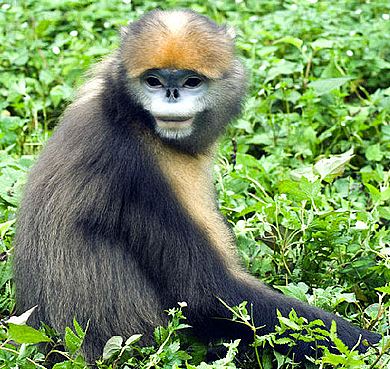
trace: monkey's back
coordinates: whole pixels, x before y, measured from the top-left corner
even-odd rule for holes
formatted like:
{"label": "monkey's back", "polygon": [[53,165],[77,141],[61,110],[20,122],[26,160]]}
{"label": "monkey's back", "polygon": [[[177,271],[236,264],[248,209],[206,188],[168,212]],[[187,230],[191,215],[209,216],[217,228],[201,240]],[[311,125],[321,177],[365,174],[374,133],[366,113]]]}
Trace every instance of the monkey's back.
{"label": "monkey's back", "polygon": [[[148,193],[155,191],[154,204],[158,213],[158,182],[158,174],[152,179],[145,177],[145,170],[154,171],[146,152],[140,153],[140,141],[136,140],[130,129],[111,126],[108,131],[109,122],[104,119],[98,99],[77,107],[71,105],[58,128],[50,139],[30,173],[21,206],[18,213],[17,231],[15,239],[14,270],[15,276],[17,309],[20,313],[36,305],[37,309],[31,317],[33,326],[37,326],[42,321],[52,326],[62,335],[66,326],[71,326],[74,317],[84,328],[89,320],[91,335],[88,339],[95,342],[96,350],[100,350],[105,341],[116,332],[125,336],[138,332],[142,333],[149,332],[164,321],[160,299],[155,293],[148,278],[133,257],[134,250],[152,241],[154,230],[148,215],[140,204]],[[100,356],[100,352],[87,352],[88,358]]]}

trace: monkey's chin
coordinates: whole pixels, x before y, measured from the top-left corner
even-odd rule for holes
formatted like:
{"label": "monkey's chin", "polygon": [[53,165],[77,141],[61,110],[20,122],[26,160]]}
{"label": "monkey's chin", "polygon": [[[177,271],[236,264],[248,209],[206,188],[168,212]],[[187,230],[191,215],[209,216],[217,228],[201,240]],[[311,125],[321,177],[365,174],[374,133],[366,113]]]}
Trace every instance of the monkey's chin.
{"label": "monkey's chin", "polygon": [[193,128],[192,124],[194,119],[193,117],[183,120],[167,120],[155,117],[156,125],[156,130],[158,134],[162,137],[172,139],[179,139],[184,138],[192,134]]}
{"label": "monkey's chin", "polygon": [[173,120],[163,119],[155,117],[156,123],[158,127],[164,130],[170,130],[177,131],[186,130],[191,127],[192,123],[194,119],[193,117],[183,120]]}

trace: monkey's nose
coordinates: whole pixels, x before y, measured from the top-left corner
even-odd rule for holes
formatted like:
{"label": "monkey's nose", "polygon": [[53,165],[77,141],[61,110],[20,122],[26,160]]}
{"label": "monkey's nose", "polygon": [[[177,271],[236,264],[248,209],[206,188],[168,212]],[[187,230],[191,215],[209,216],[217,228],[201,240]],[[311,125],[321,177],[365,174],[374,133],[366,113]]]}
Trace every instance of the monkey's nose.
{"label": "monkey's nose", "polygon": [[166,97],[171,101],[174,101],[178,99],[179,97],[179,92],[177,88],[168,88],[166,93]]}

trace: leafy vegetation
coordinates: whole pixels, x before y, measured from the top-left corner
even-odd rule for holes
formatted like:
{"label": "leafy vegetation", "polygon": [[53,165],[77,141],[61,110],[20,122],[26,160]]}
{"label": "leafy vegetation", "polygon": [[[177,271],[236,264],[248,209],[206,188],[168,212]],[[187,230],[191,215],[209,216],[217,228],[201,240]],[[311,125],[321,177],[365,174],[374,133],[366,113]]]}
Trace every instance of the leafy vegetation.
{"label": "leafy vegetation", "polygon": [[[328,363],[339,368],[386,368],[389,364],[389,339],[390,245],[390,3],[386,0],[352,0],[348,1],[318,0],[241,0],[192,2],[183,0],[154,1],[108,0],[91,1],[11,0],[0,2],[0,309],[3,318],[13,313],[14,306],[11,263],[16,210],[27,172],[89,66],[118,45],[117,31],[120,26],[155,8],[189,7],[218,21],[236,27],[238,51],[247,67],[250,82],[245,113],[231,128],[223,141],[215,170],[221,208],[235,229],[240,253],[249,270],[286,294],[345,316],[356,324],[381,332],[385,337],[379,347],[362,356],[346,349],[332,330],[327,335],[339,350],[341,355],[328,354],[311,367],[324,367]],[[111,339],[105,349],[98,368],[233,368],[238,367],[293,368],[289,360],[269,350],[260,350],[266,341],[272,347],[277,335],[259,336],[255,326],[253,358],[236,357],[238,342],[227,343],[227,354],[211,364],[202,363],[205,349],[194,343],[185,343],[178,333],[183,327],[184,305],[169,311],[172,321],[168,327],[156,329],[156,347],[142,348],[137,346],[138,336]],[[26,316],[22,316],[0,326],[0,368],[44,368],[49,364],[36,343],[59,340],[47,326],[39,332],[25,325]],[[64,360],[54,368],[81,368],[85,366],[79,352],[85,330],[76,323],[65,332],[66,351],[56,345],[53,350]],[[280,317],[280,325],[275,332],[281,332],[287,327],[297,332],[296,339],[302,339],[302,331],[315,336],[310,326],[292,312],[289,317]],[[232,318],[244,324],[251,324],[250,316],[244,304],[232,310]]]}

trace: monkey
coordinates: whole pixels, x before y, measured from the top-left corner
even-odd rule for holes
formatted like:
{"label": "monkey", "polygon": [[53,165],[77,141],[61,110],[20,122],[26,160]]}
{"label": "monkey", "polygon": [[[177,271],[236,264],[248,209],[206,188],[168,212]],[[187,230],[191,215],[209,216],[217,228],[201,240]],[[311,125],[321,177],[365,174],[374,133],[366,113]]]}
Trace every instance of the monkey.
{"label": "monkey", "polygon": [[[230,321],[231,314],[221,302],[234,306],[246,301],[252,306],[254,322],[262,335],[273,332],[278,323],[277,310],[287,317],[291,309],[308,320],[322,319],[328,329],[335,320],[339,337],[348,347],[366,351],[362,338],[376,344],[381,336],[360,328],[335,315],[274,291],[244,270],[236,253],[235,238],[230,226],[218,208],[212,170],[218,143],[227,126],[242,110],[247,87],[245,67],[236,54],[234,31],[192,10],[154,10],[121,29],[121,43],[112,54],[98,64],[67,109],[29,174],[18,214],[14,258],[17,311],[22,312],[36,305],[31,324],[37,326],[44,321],[60,333],[76,319],[80,326],[89,326],[83,345],[83,355],[90,363],[101,355],[105,342],[113,335],[129,336],[136,333],[142,333],[142,344],[152,344],[154,327],[168,323],[165,311],[181,301],[187,302],[186,315],[190,334],[206,342],[222,338],[239,338],[249,343],[254,334],[244,326]],[[291,349],[295,361],[315,355],[312,344],[301,341]],[[285,354],[288,348],[280,344],[276,349]]]}

